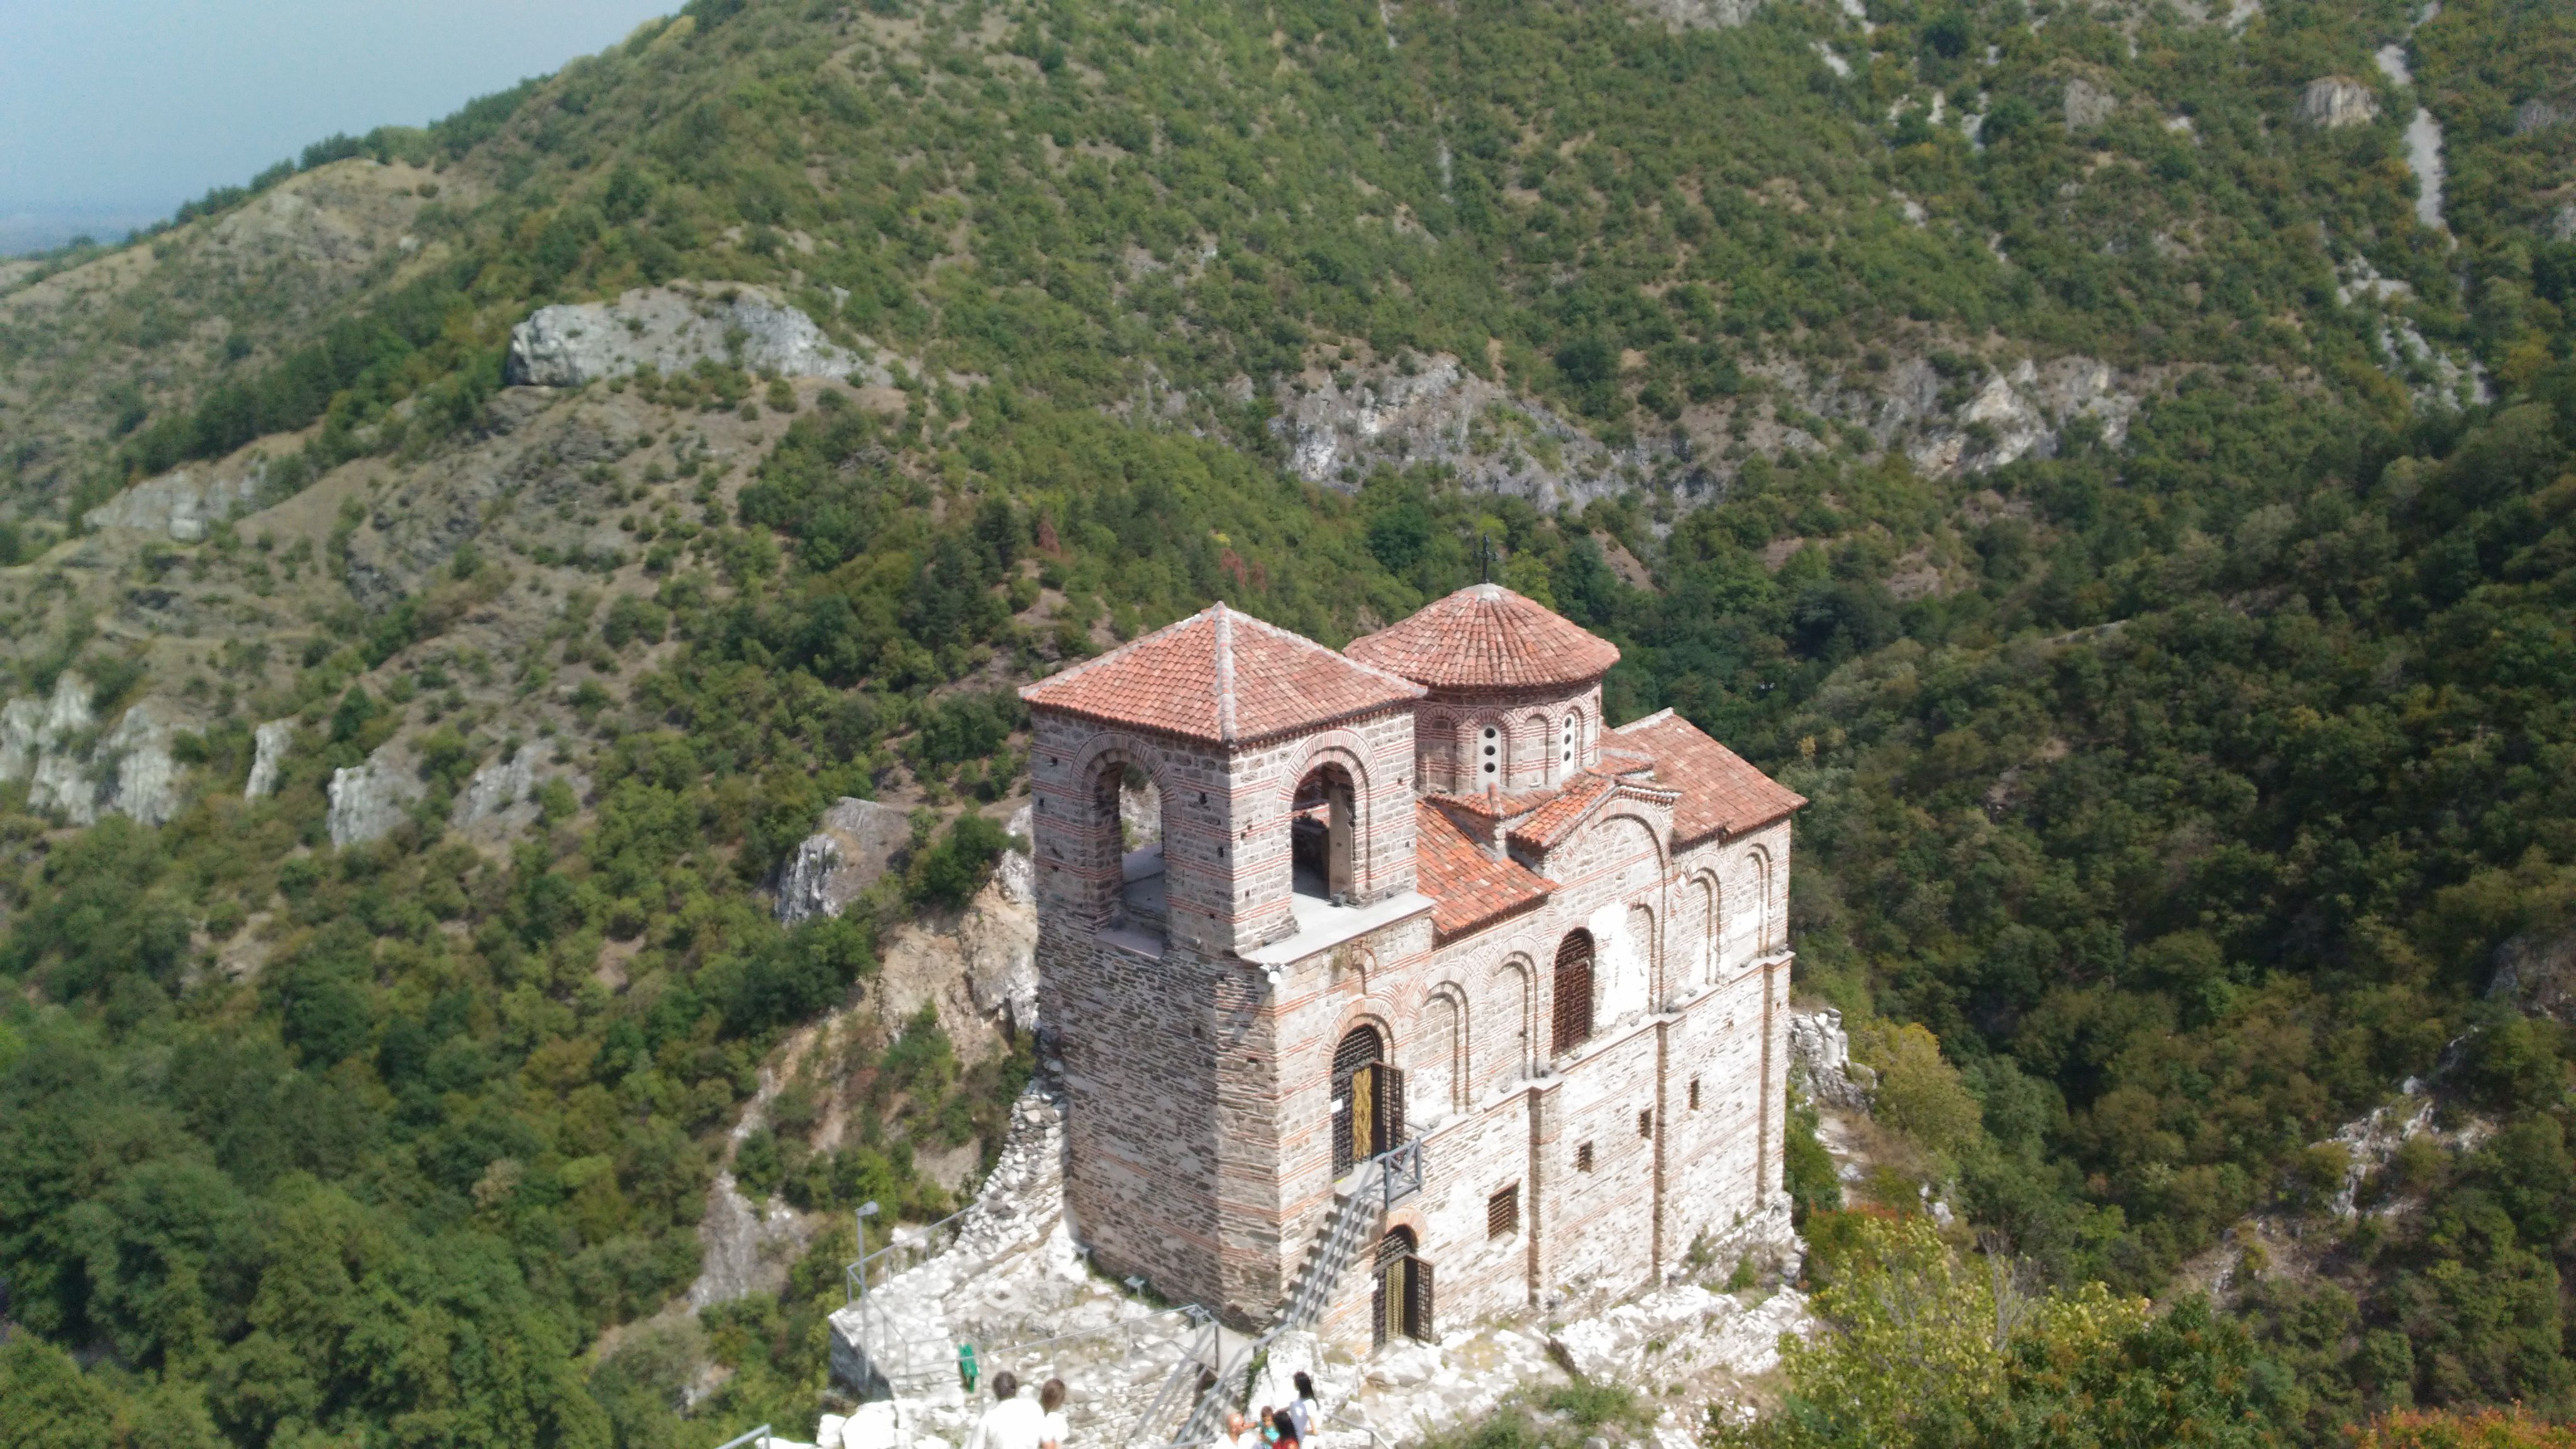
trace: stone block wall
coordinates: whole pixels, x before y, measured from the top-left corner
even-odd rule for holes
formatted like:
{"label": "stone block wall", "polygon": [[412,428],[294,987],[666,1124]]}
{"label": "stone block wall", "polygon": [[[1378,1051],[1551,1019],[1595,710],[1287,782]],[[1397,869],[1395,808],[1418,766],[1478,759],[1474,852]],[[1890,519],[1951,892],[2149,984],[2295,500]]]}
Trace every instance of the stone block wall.
{"label": "stone block wall", "polygon": [[[1535,1156],[1543,1184],[1539,1282],[1542,1294],[1572,1285],[1630,1288],[1652,1282],[1657,1204],[1657,1141],[1639,1132],[1639,1113],[1654,1113],[1658,1102],[1659,1024],[1649,1022],[1600,1038],[1559,1066],[1558,1082],[1540,1096]],[[1580,1165],[1588,1144],[1592,1166]]]}
{"label": "stone block wall", "polygon": [[[1776,1185],[1781,1103],[1765,1093],[1765,1003],[1774,978],[1785,984],[1788,966],[1783,962],[1747,968],[1732,981],[1702,992],[1674,1015],[1666,1034],[1665,1131],[1667,1207],[1663,1247],[1667,1264],[1680,1261],[1700,1234],[1714,1238],[1761,1210],[1763,1191]],[[1692,1105],[1693,1082],[1698,1083],[1697,1106]]]}

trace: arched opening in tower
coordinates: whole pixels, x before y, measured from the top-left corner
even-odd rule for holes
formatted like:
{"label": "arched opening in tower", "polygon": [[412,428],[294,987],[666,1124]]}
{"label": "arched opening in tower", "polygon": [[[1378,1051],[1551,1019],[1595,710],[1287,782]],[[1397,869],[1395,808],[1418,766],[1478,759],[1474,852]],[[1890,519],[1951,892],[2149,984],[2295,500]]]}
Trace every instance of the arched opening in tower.
{"label": "arched opening in tower", "polygon": [[1117,892],[1110,909],[1109,927],[1147,936],[1159,942],[1167,938],[1168,916],[1161,792],[1149,773],[1135,765],[1112,763],[1103,768],[1095,783],[1095,806],[1104,821],[1115,827],[1120,865]]}
{"label": "arched opening in tower", "polygon": [[1291,811],[1292,887],[1297,894],[1344,903],[1354,893],[1355,806],[1356,790],[1350,773],[1340,764],[1326,763],[1309,772],[1298,786]]}

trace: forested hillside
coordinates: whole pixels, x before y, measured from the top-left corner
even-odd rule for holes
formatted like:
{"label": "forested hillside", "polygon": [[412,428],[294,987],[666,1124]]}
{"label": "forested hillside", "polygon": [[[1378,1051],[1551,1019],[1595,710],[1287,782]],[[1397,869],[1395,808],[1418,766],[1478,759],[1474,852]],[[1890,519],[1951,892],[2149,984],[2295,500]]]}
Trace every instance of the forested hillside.
{"label": "forested hillside", "polygon": [[[77,248],[0,271],[0,873],[0,1445],[684,1446],[813,1421],[852,1204],[931,1218],[954,1199],[930,1163],[991,1153],[1030,1044],[883,1008],[890,941],[955,921],[983,887],[1022,781],[1014,685],[1220,598],[1335,644],[1472,579],[1479,567],[1619,642],[1613,714],[1676,708],[1807,795],[1793,924],[1804,992],[1843,1006],[1882,1073],[1880,1174],[1847,1195],[1807,1168],[1795,1180],[1834,1313],[1941,1252],[1873,1220],[1937,1196],[2061,1301],[1987,1383],[2022,1385],[2025,1418],[1881,1390],[1845,1415],[1825,1370],[1792,1372],[1778,1434],[1860,1443],[2045,1434],[2074,1342],[2110,1377],[2298,1444],[2407,1406],[2576,1412],[2567,1064],[2576,1048],[2576,19],[2544,0],[2237,6],[1773,1],[1728,27],[1684,4],[698,0],[672,20],[430,127],[335,139],[123,246]],[[644,289],[698,300],[777,296],[884,375],[763,377],[732,355],[581,387],[509,386],[509,332],[535,309]],[[824,807],[851,794],[917,811],[903,865],[838,919],[779,927],[767,892]],[[746,1193],[822,1216],[775,1288],[690,1312],[712,1182],[725,1165]],[[2437,214],[2408,156],[2418,106],[2448,168]],[[365,770],[377,828],[330,798],[336,774]],[[2112,1301],[2217,1297],[2151,1323]],[[275,723],[274,789],[245,791]]]}

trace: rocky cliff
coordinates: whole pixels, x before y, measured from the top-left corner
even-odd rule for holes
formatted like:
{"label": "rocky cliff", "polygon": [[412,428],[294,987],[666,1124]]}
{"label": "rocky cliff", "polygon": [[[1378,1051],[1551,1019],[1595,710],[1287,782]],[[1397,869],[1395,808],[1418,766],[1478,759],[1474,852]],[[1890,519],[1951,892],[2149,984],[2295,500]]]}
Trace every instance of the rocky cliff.
{"label": "rocky cliff", "polygon": [[811,317],[758,286],[728,285],[720,287],[661,287],[630,290],[611,302],[557,305],[539,309],[513,329],[506,366],[507,381],[521,386],[573,387],[648,370],[666,374],[686,373],[703,361],[776,376],[847,378],[855,385],[887,386],[892,380],[886,359],[871,346],[863,353],[833,343]]}

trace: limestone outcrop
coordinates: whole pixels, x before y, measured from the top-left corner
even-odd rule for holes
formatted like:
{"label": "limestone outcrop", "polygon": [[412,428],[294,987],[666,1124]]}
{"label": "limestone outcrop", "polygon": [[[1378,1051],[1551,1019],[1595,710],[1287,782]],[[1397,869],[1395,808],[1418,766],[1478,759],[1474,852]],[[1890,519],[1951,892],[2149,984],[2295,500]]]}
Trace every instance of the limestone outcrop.
{"label": "limestone outcrop", "polygon": [[858,377],[879,386],[892,381],[880,357],[865,356],[830,341],[811,317],[760,287],[729,285],[712,297],[677,287],[635,288],[613,301],[543,307],[513,329],[504,375],[514,386],[575,387],[652,368],[665,374],[686,372],[703,360],[790,377]]}
{"label": "limestone outcrop", "polygon": [[178,808],[178,768],[171,751],[170,727],[148,700],[131,706],[105,734],[98,734],[90,682],[76,673],[65,672],[47,699],[19,698],[0,706],[0,781],[28,779],[30,806],[57,814],[73,825],[88,825],[109,814],[121,814],[150,825],[166,822]]}
{"label": "limestone outcrop", "polygon": [[391,757],[387,749],[380,749],[362,764],[336,770],[328,787],[327,827],[333,846],[343,848],[382,839],[408,818],[409,807],[420,798],[423,788],[413,772]]}
{"label": "limestone outcrop", "polygon": [[286,752],[292,742],[294,722],[291,718],[263,722],[254,730],[254,758],[245,787],[245,800],[255,800],[273,793],[278,785]]}
{"label": "limestone outcrop", "polygon": [[1712,29],[1737,27],[1748,23],[1761,7],[1763,0],[1636,0],[1640,7],[1662,18],[1678,29]]}
{"label": "limestone outcrop", "polygon": [[2534,98],[2522,102],[2514,111],[2513,134],[2523,136],[2576,121],[2576,101],[2561,101],[2548,98]]}
{"label": "limestone outcrop", "polygon": [[478,768],[457,795],[449,813],[449,825],[460,833],[491,842],[503,841],[536,826],[541,812],[536,796],[550,779],[561,778],[572,786],[577,796],[588,793],[588,779],[577,772],[548,765],[548,753],[535,744],[523,744],[507,758],[494,760]]}
{"label": "limestone outcrop", "polygon": [[1849,1041],[1839,1010],[1825,1008],[1812,1012],[1792,1012],[1789,1021],[1791,1079],[1813,1104],[1867,1110],[1876,1073],[1850,1060]]}
{"label": "limestone outcrop", "polygon": [[887,870],[910,843],[910,819],[907,811],[872,801],[843,797],[825,813],[816,833],[802,842],[781,871],[775,910],[780,923],[792,925],[819,915],[836,917]]}
{"label": "limestone outcrop", "polygon": [[[1007,850],[997,864],[994,881],[981,893],[960,922],[958,933],[966,964],[966,986],[976,1010],[1019,1031],[1036,1030],[1039,975],[1034,957],[1037,940],[1033,860],[1024,850]],[[1025,842],[1030,830],[1030,808],[1024,805],[1007,825],[1012,834]]]}
{"label": "limestone outcrop", "polygon": [[2064,121],[2070,132],[2086,130],[2104,123],[2116,112],[2118,102],[2115,94],[2090,80],[2080,76],[2070,79],[2065,85],[2062,100]]}
{"label": "limestone outcrop", "polygon": [[[2103,443],[2115,449],[2123,443],[2142,398],[2119,383],[2108,365],[2087,357],[2060,357],[2042,365],[2025,359],[2009,373],[1991,373],[1972,399],[1945,420],[1932,413],[1933,427],[1906,452],[1926,472],[1971,473],[2003,466],[2022,458],[2055,456],[2065,429],[2083,418],[2098,422]],[[1923,371],[1918,383],[1932,382],[1928,364],[1909,364]]]}
{"label": "limestone outcrop", "polygon": [[2337,129],[2369,124],[2377,119],[2379,112],[2378,98],[2372,88],[2358,80],[2343,76],[2328,76],[2311,81],[2302,93],[2297,114],[2301,121],[2322,129]]}
{"label": "limestone outcrop", "polygon": [[165,535],[178,542],[202,541],[212,526],[237,513],[257,508],[265,468],[254,463],[250,468],[228,473],[204,466],[178,469],[140,482],[84,515],[84,521],[94,529],[129,529]]}
{"label": "limestone outcrop", "polygon": [[1419,461],[1449,465],[1471,486],[1551,502],[1582,502],[1614,491],[1616,460],[1607,448],[1544,408],[1517,398],[1501,385],[1467,372],[1455,356],[1440,353],[1421,362],[1413,372],[1374,368],[1365,376],[1329,376],[1301,392],[1283,380],[1275,394],[1280,410],[1270,427],[1289,449],[1289,469],[1310,483],[1350,488],[1359,476],[1381,462],[1400,467]]}

